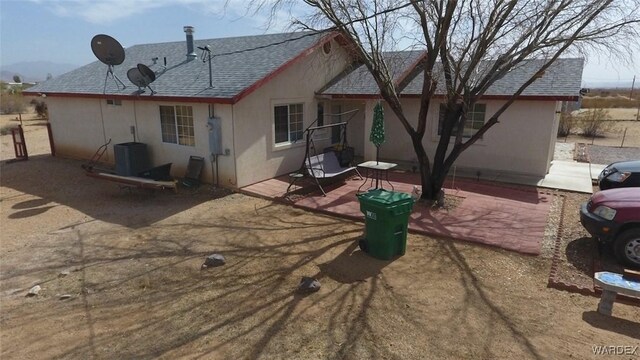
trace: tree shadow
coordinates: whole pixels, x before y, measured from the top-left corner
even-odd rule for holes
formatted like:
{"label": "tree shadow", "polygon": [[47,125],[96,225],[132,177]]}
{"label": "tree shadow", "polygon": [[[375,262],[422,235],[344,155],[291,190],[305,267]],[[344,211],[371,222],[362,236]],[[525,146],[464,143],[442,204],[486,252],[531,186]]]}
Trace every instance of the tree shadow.
{"label": "tree shadow", "polygon": [[[383,261],[372,258],[356,248],[362,234],[362,224],[320,215],[309,216],[302,210],[272,205],[256,206],[239,198],[221,199],[220,212],[203,205],[186,216],[167,218],[173,212],[157,217],[124,219],[125,215],[111,215],[123,203],[113,200],[92,211],[97,217],[61,226],[30,247],[29,256],[41,254],[38,262],[26,262],[21,258],[3,266],[2,286],[25,283],[25,279],[46,279],[42,297],[25,302],[12,301],[4,309],[6,316],[2,329],[8,334],[29,332],[31,339],[28,350],[35,354],[51,354],[50,358],[150,358],[163,357],[220,358],[299,357],[323,355],[334,358],[387,358],[399,356],[397,350],[386,345],[394,333],[410,336],[447,327],[454,333],[464,333],[464,324],[474,311],[486,312],[486,333],[479,353],[490,358],[499,341],[493,327],[501,326],[529,357],[541,357],[526,335],[495,301],[491,288],[478,278],[465,256],[454,242],[447,240],[426,241],[430,249],[415,267],[405,258]],[[416,302],[391,281],[389,271],[408,278],[411,286],[447,275],[461,296],[449,299],[451,307],[437,321],[407,310]],[[83,202],[92,202],[96,186],[65,183],[56,191],[76,198],[66,202],[84,208]],[[51,324],[72,322],[79,332],[65,338],[63,334],[54,334],[58,346],[51,348],[52,330],[38,327],[43,317]],[[295,293],[300,276],[315,276],[323,281],[320,292],[304,296]],[[213,252],[221,253],[228,259],[224,267],[199,270],[204,258]],[[10,345],[3,348],[3,355],[15,358],[24,357],[24,350]],[[56,293],[71,293],[76,299],[62,304],[52,296]],[[429,348],[449,355],[448,344],[429,343]],[[59,279],[57,273],[71,268],[75,271]],[[153,198],[138,210],[159,204]],[[237,206],[224,206],[226,200],[238,202]],[[49,198],[52,203],[58,202],[58,197],[48,194]]]}

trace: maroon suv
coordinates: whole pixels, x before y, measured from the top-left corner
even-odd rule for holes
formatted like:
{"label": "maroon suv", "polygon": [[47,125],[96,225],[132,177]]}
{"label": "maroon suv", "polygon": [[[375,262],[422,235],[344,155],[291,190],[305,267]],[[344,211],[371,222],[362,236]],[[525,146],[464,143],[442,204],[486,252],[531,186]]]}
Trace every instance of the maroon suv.
{"label": "maroon suv", "polygon": [[618,261],[627,265],[640,268],[640,188],[630,187],[605,190],[593,194],[589,202],[582,205],[580,213],[581,223],[589,233],[603,243],[611,245]]}

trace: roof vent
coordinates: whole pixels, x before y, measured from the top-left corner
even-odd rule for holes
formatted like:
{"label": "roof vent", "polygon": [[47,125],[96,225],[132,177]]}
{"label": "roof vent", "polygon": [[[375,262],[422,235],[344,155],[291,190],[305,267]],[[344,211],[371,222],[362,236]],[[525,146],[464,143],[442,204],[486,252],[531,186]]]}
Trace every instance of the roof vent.
{"label": "roof vent", "polygon": [[187,58],[189,61],[193,60],[197,58],[197,55],[194,50],[194,38],[193,40],[194,27],[190,26],[184,26],[183,29],[186,34],[187,52]]}

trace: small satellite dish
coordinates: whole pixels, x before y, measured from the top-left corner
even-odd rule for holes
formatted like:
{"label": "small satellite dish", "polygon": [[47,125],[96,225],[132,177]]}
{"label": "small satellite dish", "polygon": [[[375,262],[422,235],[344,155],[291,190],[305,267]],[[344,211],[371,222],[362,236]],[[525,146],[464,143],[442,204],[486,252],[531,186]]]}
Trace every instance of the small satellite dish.
{"label": "small satellite dish", "polygon": [[138,64],[137,66],[128,70],[127,75],[128,79],[135,85],[139,87],[139,93],[144,93],[144,88],[148,87],[151,91],[152,96],[156,92],[149,85],[156,79],[156,75],[150,68],[143,64]]}
{"label": "small satellite dish", "polygon": [[138,69],[139,68],[132,68],[128,70],[127,75],[128,78],[132,83],[140,88],[145,88],[148,84],[144,76]]}
{"label": "small satellite dish", "polygon": [[147,86],[153,82],[156,78],[156,76],[153,70],[152,70],[147,66],[141,63],[137,64],[137,66],[138,71],[142,74],[141,75],[147,80]]}
{"label": "small satellite dish", "polygon": [[113,66],[122,64],[125,58],[125,53],[124,49],[116,39],[104,34],[100,34],[93,37],[91,41],[91,47],[94,54],[100,61],[108,65]]}

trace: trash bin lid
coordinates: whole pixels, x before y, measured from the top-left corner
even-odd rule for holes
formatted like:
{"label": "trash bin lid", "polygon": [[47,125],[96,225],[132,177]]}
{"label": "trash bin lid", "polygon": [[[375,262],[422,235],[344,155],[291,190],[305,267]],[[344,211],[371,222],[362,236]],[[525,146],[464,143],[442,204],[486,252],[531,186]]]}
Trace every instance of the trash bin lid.
{"label": "trash bin lid", "polygon": [[389,191],[381,189],[375,189],[361,194],[357,194],[358,198],[365,201],[372,202],[385,205],[392,205],[400,202],[413,201],[410,194],[405,193],[401,192],[397,192]]}

